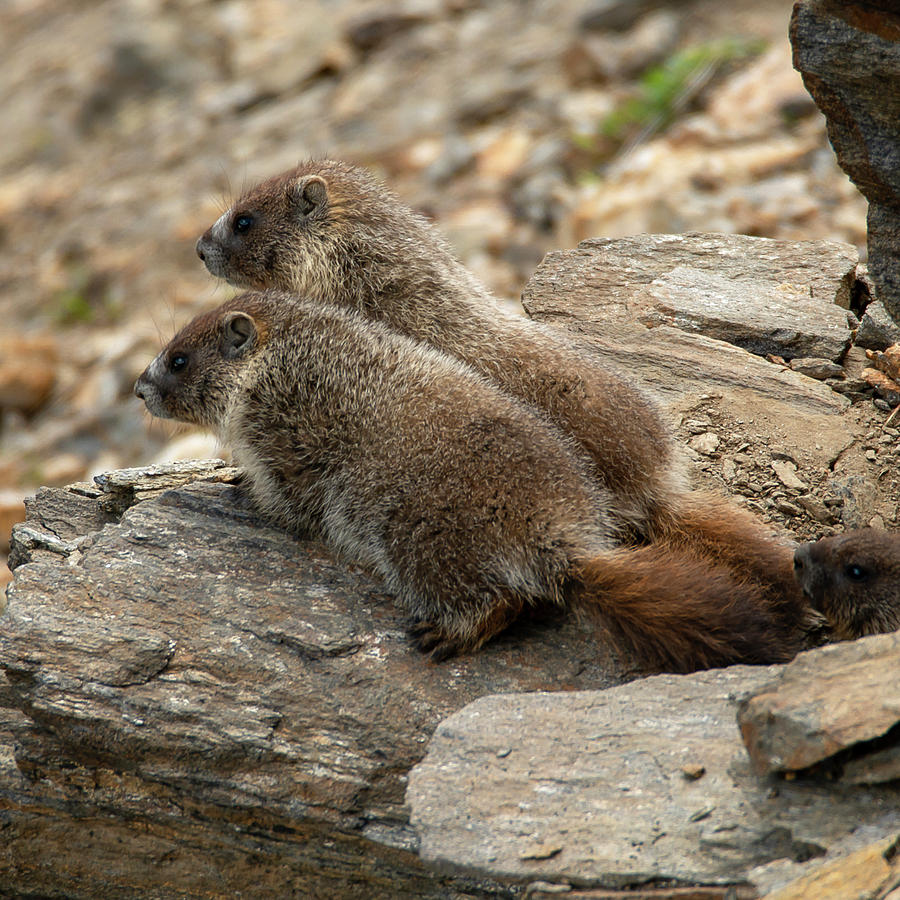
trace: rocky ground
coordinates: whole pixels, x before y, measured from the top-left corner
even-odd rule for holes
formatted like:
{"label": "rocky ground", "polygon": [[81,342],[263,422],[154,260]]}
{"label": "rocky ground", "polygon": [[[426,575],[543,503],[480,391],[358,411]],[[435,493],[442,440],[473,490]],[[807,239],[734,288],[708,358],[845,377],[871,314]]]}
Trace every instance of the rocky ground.
{"label": "rocky ground", "polygon": [[232,482],[237,472],[217,462],[120,470],[96,483],[42,489],[29,505],[28,523],[16,527],[9,609],[0,625],[0,897],[62,897],[84,900],[274,896],[361,898],[514,898],[588,900],[897,900],[900,883],[900,683],[900,633],[878,635],[803,652],[786,666],[744,666],[620,682],[639,673],[590,616],[556,616],[519,623],[477,652],[429,665],[408,641],[398,604],[362,571],[259,521]]}
{"label": "rocky ground", "polygon": [[[40,485],[65,484],[111,468],[213,452],[209,439],[149,422],[130,392],[135,377],[178,323],[225,297],[194,256],[194,240],[241,186],[315,154],[338,155],[375,168],[408,201],[435,219],[466,262],[502,297],[514,302],[545,252],[596,235],[615,237],[640,232],[724,231],[790,239],[837,239],[865,247],[865,203],[836,165],[820,117],[791,66],[787,29],[790,7],[781,0],[688,0],[509,2],[438,0],[311,2],[260,0],[253,4],[207,0],[112,0],[84,5],[67,0],[15,0],[0,7],[5,90],[0,99],[6,130],[0,146],[0,451],[0,534],[21,516],[21,499]],[[771,466],[771,449],[744,435],[742,410],[682,417],[680,434],[688,441],[713,432],[695,459],[699,475],[743,494],[767,516],[803,538],[841,522],[795,514],[793,494]],[[887,413],[861,398],[845,419],[852,460],[801,465],[800,477],[814,487],[830,478],[836,465],[876,486],[881,506],[872,514],[893,525],[897,502],[896,432],[881,428]]]}

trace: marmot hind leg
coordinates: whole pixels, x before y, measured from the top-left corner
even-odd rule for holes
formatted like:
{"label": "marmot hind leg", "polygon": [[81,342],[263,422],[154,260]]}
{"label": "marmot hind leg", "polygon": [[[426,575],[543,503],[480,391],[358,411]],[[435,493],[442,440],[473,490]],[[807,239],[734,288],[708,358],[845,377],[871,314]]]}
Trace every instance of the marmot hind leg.
{"label": "marmot hind leg", "polygon": [[473,652],[503,631],[517,619],[526,603],[521,598],[510,591],[506,596],[496,596],[491,604],[486,604],[479,610],[451,616],[443,615],[440,620],[413,619],[408,626],[407,631],[414,646],[433,662],[439,662],[461,653]]}

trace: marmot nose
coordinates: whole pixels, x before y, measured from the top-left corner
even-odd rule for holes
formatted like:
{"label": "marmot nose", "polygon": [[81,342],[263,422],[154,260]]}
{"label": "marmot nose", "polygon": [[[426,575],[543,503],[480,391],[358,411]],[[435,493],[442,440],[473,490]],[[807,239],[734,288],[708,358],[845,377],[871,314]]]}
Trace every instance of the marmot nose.
{"label": "marmot nose", "polygon": [[203,249],[203,238],[201,237],[198,241],[196,245],[196,251],[198,256],[201,260],[205,262],[205,255]]}
{"label": "marmot nose", "polygon": [[145,400],[144,389],[142,384],[142,380],[139,378],[135,383],[134,388],[134,392],[136,396],[142,400]]}

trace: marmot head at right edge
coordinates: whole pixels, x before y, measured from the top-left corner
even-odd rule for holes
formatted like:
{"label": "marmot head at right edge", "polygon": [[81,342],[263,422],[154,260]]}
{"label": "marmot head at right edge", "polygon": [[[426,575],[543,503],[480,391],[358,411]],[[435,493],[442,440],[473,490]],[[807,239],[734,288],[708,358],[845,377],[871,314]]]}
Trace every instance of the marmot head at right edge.
{"label": "marmot head at right edge", "polygon": [[888,632],[900,628],[900,534],[869,528],[865,528],[802,544],[795,551],[795,577],[814,608],[824,614],[836,636],[842,639],[852,639],[865,635]]}

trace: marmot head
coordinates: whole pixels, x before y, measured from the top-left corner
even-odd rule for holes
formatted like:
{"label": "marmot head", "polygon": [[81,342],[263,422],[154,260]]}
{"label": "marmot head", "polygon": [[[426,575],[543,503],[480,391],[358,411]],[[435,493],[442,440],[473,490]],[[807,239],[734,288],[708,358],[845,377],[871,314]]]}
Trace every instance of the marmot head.
{"label": "marmot head", "polygon": [[267,330],[263,317],[264,310],[256,295],[247,294],[227,302],[217,309],[199,316],[181,329],[138,378],[134,388],[135,394],[145,401],[148,411],[155,416],[215,428],[223,422],[229,398],[241,381],[242,373],[249,361],[264,345]]}
{"label": "marmot head", "polygon": [[357,279],[367,279],[373,284],[393,278],[398,258],[421,251],[422,238],[428,226],[425,220],[402,205],[390,191],[364,170],[335,160],[313,160],[267,180],[248,191],[203,234],[195,248],[211,274],[239,287],[260,289],[275,288],[330,301],[338,293],[355,294]]}
{"label": "marmot head", "polygon": [[900,535],[867,528],[799,545],[795,553],[794,564],[796,579],[814,607],[825,615],[839,638],[850,639],[864,635],[891,631],[900,628]]}

